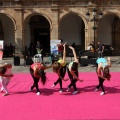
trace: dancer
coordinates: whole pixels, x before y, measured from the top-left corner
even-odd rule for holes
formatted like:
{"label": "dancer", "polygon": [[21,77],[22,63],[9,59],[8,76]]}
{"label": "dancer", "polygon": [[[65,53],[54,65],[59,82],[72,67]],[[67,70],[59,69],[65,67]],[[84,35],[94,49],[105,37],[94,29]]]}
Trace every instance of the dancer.
{"label": "dancer", "polygon": [[69,63],[68,68],[67,66],[68,75],[71,81],[71,82],[68,87],[68,88],[67,90],[68,92],[73,85],[74,91],[72,94],[77,94],[78,92],[76,85],[76,82],[79,80],[81,82],[84,80],[80,80],[78,76],[78,62],[79,64],[75,50],[72,46],[70,46],[68,47],[72,50],[74,57],[74,61]]}
{"label": "dancer", "polygon": [[110,58],[109,56],[107,60],[104,58],[98,58],[96,62],[97,64],[96,70],[98,77],[99,81],[99,85],[96,87],[95,91],[99,91],[98,90],[101,86],[102,92],[100,94],[100,95],[104,95],[105,94],[105,90],[104,89],[103,84],[105,80],[110,80],[111,75],[110,75],[109,71],[109,67],[111,67],[111,63]]}
{"label": "dancer", "polygon": [[6,64],[1,65],[0,68],[0,80],[2,87],[1,85],[1,89],[0,92],[4,92],[6,93],[1,96],[5,96],[9,94],[7,87],[8,83],[9,84],[11,77],[13,77],[12,70],[12,65],[10,64],[4,63]]}
{"label": "dancer", "polygon": [[55,72],[58,76],[59,77],[57,81],[55,82],[54,83],[51,87],[54,88],[59,82],[60,86],[60,91],[58,92],[62,93],[63,92],[62,89],[62,80],[66,81],[69,79],[64,79],[64,78],[66,71],[66,60],[65,62],[66,54],[66,46],[65,48],[66,44],[66,41],[63,46],[64,47],[63,54],[63,59],[59,60],[58,61],[53,63],[52,68],[53,68],[53,72]]}
{"label": "dancer", "polygon": [[38,83],[41,78],[41,80],[42,84],[45,85],[46,81],[46,73],[43,71],[45,70],[52,67],[53,66],[45,66],[44,64],[40,63],[33,63],[30,67],[30,73],[34,81],[33,85],[31,87],[31,92],[34,88],[35,86],[37,90],[37,95],[40,95],[40,91],[38,87]]}

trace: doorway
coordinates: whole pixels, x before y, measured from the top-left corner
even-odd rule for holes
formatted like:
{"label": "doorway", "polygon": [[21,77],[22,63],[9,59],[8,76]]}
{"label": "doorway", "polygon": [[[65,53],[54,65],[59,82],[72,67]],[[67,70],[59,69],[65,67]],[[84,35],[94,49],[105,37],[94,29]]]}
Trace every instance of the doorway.
{"label": "doorway", "polygon": [[42,45],[43,47],[43,53],[44,55],[48,53],[50,53],[50,34],[48,29],[44,28],[35,28],[34,31],[34,43],[36,44],[38,40]]}
{"label": "doorway", "polygon": [[[50,53],[50,25],[48,21],[44,16],[39,15],[35,15],[31,17],[30,20],[29,24],[30,28],[30,35],[31,43],[35,44],[33,45],[36,46],[37,41],[39,41],[43,47],[43,54],[44,56],[49,53]],[[34,55],[36,50],[35,49],[35,47],[32,48],[35,50],[31,50],[33,51],[33,55]]]}

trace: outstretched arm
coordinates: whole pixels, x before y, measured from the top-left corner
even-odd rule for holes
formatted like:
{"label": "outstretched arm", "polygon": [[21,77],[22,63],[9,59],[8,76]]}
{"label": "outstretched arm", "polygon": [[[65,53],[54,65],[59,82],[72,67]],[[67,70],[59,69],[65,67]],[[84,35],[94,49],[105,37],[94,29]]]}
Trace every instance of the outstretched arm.
{"label": "outstretched arm", "polygon": [[51,68],[52,68],[52,65],[48,66],[44,66],[44,70]]}
{"label": "outstretched arm", "polygon": [[12,74],[8,75],[0,74],[0,76],[5,77],[13,77],[15,75]]}
{"label": "outstretched arm", "polygon": [[64,48],[63,53],[63,61],[65,61],[66,55],[66,41],[63,45]]}
{"label": "outstretched arm", "polygon": [[72,50],[75,62],[78,62],[77,56],[75,50],[72,46],[67,46]]}

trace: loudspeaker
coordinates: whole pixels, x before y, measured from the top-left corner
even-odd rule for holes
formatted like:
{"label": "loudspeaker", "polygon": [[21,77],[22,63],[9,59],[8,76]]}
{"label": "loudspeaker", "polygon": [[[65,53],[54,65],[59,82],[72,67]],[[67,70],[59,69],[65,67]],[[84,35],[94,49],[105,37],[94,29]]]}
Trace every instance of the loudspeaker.
{"label": "loudspeaker", "polygon": [[26,58],[26,65],[30,65],[33,64],[33,61],[31,57],[27,57],[29,58]]}
{"label": "loudspeaker", "polygon": [[83,58],[82,57],[80,61],[79,59],[80,63],[80,66],[88,66],[88,63],[87,59]]}
{"label": "loudspeaker", "polygon": [[20,57],[18,56],[14,56],[14,64],[15,66],[19,66],[20,64]]}

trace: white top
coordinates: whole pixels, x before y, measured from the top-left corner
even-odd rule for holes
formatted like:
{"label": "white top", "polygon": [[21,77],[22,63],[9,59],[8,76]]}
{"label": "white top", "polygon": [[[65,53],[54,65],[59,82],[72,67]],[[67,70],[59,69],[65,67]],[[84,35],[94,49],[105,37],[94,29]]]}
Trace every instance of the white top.
{"label": "white top", "polygon": [[91,50],[92,46],[88,46],[87,49],[87,50]]}

